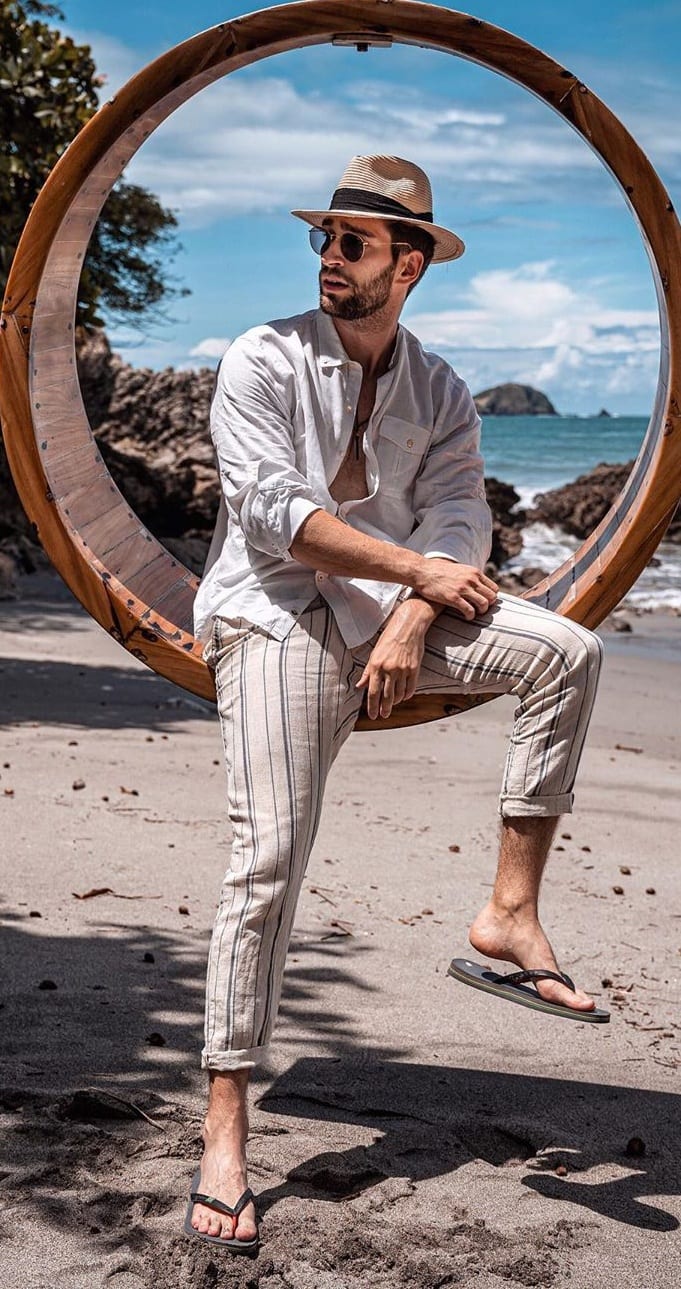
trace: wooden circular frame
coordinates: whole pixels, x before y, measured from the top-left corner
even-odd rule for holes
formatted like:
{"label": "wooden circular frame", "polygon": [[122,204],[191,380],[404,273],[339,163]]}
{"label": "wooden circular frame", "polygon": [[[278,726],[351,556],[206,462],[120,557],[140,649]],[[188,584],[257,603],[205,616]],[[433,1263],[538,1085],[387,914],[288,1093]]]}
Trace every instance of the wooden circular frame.
{"label": "wooden circular frame", "polygon": [[[679,387],[681,356],[681,229],[668,196],[645,155],[611,111],[569,71],[514,35],[466,14],[410,0],[306,0],[246,15],[203,32],[167,52],[139,73],[90,120],[53,169],[29,216],[8,280],[0,333],[0,409],[11,470],[26,510],[49,557],[82,604],[113,637],[154,670],[200,696],[214,698],[213,682],[192,632],[192,606],[198,580],[148,532],[117,489],[103,463],[86,417],[76,371],[74,321],[79,278],[90,236],[107,195],[134,153],[164,119],[202,88],[237,69],[282,52],[326,42],[364,46],[400,42],[458,55],[504,75],[534,93],[575,128],[615,177],[639,225],[651,261],[660,311],[661,357],[658,389],[647,433],[627,484],[606,517],[574,555],[526,596],[591,627],[598,624],[633,584],[660,540],[681,494],[681,421]],[[421,695],[400,706],[390,720],[358,723],[373,728],[439,719],[485,700],[449,694]]]}

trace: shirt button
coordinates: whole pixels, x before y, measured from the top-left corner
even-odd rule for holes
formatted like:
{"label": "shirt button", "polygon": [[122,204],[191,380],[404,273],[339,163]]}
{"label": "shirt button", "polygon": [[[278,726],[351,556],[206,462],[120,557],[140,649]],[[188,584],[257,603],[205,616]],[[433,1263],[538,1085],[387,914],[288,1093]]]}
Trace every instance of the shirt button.
{"label": "shirt button", "polygon": [[409,438],[406,442],[406,446],[409,448],[413,447],[413,439]]}

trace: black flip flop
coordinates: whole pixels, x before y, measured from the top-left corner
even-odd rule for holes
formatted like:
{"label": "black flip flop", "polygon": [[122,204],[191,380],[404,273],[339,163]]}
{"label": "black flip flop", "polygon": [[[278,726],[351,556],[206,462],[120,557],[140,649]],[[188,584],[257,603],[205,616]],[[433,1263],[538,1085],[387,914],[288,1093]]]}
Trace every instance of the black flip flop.
{"label": "black flip flop", "polygon": [[603,1010],[581,1011],[544,1000],[535,989],[524,987],[524,982],[548,979],[553,979],[575,991],[575,984],[566,974],[540,969],[521,970],[505,975],[498,974],[477,963],[461,959],[453,959],[448,969],[448,975],[463,983],[521,1005],[559,1017],[590,1023],[609,1023],[611,1014]]}
{"label": "black flip flop", "polygon": [[201,1171],[199,1167],[193,1178],[191,1191],[184,1224],[184,1230],[186,1234],[208,1243],[219,1245],[232,1253],[255,1255],[259,1248],[259,1234],[249,1241],[236,1238],[226,1238],[200,1232],[191,1225],[192,1210],[195,1204],[199,1203],[232,1217],[238,1217],[249,1202],[254,1201],[254,1196],[250,1188],[246,1189],[233,1207],[212,1196],[205,1195],[196,1189],[200,1184]]}

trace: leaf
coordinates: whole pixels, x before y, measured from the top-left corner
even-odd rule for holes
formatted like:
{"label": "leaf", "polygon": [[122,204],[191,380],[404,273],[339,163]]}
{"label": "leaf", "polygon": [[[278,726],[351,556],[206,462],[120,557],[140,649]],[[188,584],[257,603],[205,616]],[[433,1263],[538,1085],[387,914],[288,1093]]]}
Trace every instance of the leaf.
{"label": "leaf", "polygon": [[118,894],[112,888],[94,888],[84,893],[80,893],[72,892],[72,895],[79,900],[83,900],[109,894],[116,898],[135,900],[152,899],[160,899],[162,895],[136,895]]}

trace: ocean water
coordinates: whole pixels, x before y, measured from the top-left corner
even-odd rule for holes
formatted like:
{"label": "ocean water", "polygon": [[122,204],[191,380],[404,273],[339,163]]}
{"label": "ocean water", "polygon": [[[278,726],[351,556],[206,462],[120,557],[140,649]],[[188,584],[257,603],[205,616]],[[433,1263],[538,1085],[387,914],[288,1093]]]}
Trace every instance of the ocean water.
{"label": "ocean water", "polygon": [[[482,444],[486,473],[514,486],[520,495],[519,506],[529,507],[537,493],[568,484],[600,463],[618,464],[628,461],[637,456],[647,428],[645,417],[487,417],[483,419]],[[625,603],[643,609],[681,609],[681,547],[662,542],[653,559],[626,597]],[[559,530],[544,524],[534,524],[523,530],[523,552],[506,566],[510,571],[534,565],[551,572],[579,546],[578,541]]]}

